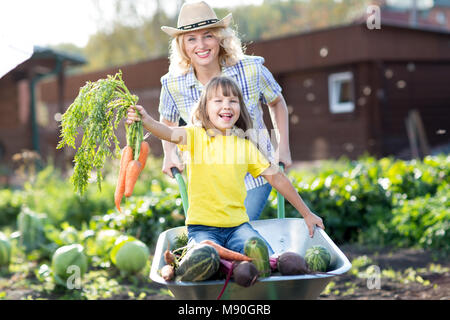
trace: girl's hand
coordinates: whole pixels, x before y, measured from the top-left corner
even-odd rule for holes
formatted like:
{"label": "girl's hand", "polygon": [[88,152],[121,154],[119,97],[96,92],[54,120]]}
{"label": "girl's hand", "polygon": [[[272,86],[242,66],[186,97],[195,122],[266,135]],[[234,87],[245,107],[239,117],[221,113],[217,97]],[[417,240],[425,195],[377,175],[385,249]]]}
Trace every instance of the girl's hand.
{"label": "girl's hand", "polygon": [[312,238],[314,234],[314,230],[315,226],[317,226],[323,229],[325,229],[322,219],[313,213],[311,211],[309,214],[304,217],[305,222],[308,228],[310,237]]}
{"label": "girl's hand", "polygon": [[[127,110],[127,116],[126,123],[130,125],[131,124],[135,121],[140,121],[142,120],[144,124],[145,122],[145,120],[148,116],[147,112],[145,110],[142,106],[138,105],[134,105],[136,106],[130,106]],[[137,110],[141,116],[141,119],[136,111]]]}

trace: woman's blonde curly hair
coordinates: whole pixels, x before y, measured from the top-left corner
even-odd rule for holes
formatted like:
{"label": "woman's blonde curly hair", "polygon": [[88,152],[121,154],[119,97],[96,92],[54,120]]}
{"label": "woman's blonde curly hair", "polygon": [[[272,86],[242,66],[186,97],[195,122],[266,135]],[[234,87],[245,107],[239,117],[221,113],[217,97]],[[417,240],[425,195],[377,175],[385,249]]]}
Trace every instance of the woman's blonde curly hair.
{"label": "woman's blonde curly hair", "polygon": [[[220,27],[208,29],[219,41],[220,50],[219,53],[219,62],[222,67],[235,65],[238,61],[242,59],[244,55],[245,49],[236,33],[236,31],[229,27],[225,28]],[[176,74],[185,74],[189,71],[191,64],[189,57],[185,54],[183,39],[184,34],[180,34],[172,39],[169,48],[169,59],[170,63],[168,71]]]}

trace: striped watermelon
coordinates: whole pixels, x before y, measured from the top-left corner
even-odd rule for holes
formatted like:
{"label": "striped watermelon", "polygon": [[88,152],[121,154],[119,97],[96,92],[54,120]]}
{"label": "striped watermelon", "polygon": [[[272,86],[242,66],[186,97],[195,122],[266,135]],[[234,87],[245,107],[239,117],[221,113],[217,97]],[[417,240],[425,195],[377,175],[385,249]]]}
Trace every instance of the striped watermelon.
{"label": "striped watermelon", "polygon": [[308,266],[311,271],[317,271],[326,272],[330,264],[331,258],[330,254],[326,248],[320,245],[316,245],[309,248],[306,252],[305,256],[305,260]]}
{"label": "striped watermelon", "polygon": [[11,255],[11,245],[6,236],[1,232],[0,233],[0,267],[4,266],[8,266],[10,261]]}
{"label": "striped watermelon", "polygon": [[266,277],[270,276],[271,272],[268,248],[265,242],[260,238],[255,236],[250,238],[245,242],[244,247],[244,251],[247,256],[253,259],[252,262],[255,265],[259,272],[259,277]]}
{"label": "striped watermelon", "polygon": [[181,261],[176,271],[176,281],[201,281],[206,280],[212,276],[218,271],[220,263],[220,258],[218,253],[214,247],[206,244],[197,244],[188,251]]}

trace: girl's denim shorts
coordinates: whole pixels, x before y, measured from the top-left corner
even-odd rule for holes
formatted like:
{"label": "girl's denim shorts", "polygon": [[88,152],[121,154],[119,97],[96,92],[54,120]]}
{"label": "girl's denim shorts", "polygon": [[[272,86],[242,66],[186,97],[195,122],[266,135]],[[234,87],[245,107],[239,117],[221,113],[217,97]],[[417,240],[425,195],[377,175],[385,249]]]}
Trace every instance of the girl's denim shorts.
{"label": "girl's denim shorts", "polygon": [[226,228],[224,227],[216,227],[200,225],[188,225],[187,227],[189,240],[188,244],[199,243],[205,240],[210,240],[224,247],[237,252],[244,253],[244,245],[247,239],[256,236],[264,240],[267,245],[269,252],[269,256],[273,255],[274,251],[266,240],[247,222],[238,226]]}

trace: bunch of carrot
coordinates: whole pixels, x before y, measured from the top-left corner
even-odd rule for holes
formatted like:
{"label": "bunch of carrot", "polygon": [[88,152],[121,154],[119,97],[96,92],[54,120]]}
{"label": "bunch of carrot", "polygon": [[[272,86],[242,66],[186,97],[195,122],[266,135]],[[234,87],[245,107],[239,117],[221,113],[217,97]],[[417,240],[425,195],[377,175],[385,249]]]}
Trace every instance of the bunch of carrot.
{"label": "bunch of carrot", "polygon": [[148,142],[144,141],[143,134],[143,126],[141,121],[137,121],[130,125],[126,125],[127,144],[122,150],[119,173],[114,196],[116,208],[121,212],[120,204],[124,195],[127,197],[131,196],[135,185],[138,178],[145,166],[150,149]]}

